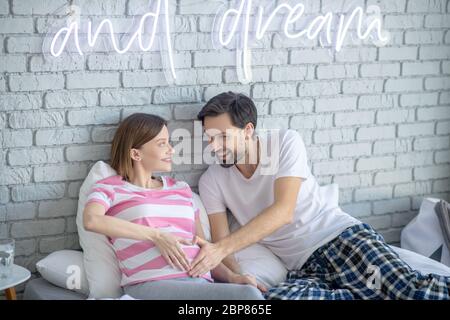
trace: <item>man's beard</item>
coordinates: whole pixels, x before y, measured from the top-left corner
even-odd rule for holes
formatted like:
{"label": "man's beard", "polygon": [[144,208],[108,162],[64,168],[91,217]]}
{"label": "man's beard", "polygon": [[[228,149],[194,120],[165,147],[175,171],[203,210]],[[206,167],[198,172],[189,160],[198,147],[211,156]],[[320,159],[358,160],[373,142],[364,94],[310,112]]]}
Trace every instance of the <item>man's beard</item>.
{"label": "man's beard", "polygon": [[224,167],[225,168],[229,168],[235,165],[236,163],[236,158],[233,154],[233,162],[229,161],[227,161],[229,157],[227,157],[228,152],[227,154],[226,152],[225,157],[219,158],[218,159],[220,166]]}
{"label": "man's beard", "polygon": [[[218,157],[219,164],[224,168],[229,168],[237,164],[240,159],[237,158],[239,157],[235,154],[233,154],[233,162],[227,161],[228,159],[228,157],[227,157],[220,159]],[[245,154],[241,156],[241,158],[245,156]]]}
{"label": "man's beard", "polygon": [[222,163],[224,162],[220,163],[220,167],[221,166],[224,168],[229,168],[235,165],[236,163],[237,162],[231,163]]}

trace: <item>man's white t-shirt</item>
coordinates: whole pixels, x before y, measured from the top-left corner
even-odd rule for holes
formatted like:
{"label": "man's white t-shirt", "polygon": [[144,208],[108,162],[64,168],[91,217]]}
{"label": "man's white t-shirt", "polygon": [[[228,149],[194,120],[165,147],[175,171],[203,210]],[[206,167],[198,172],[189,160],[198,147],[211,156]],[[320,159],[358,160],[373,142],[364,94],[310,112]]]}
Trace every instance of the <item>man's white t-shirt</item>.
{"label": "man's white t-shirt", "polygon": [[224,168],[217,164],[211,165],[201,177],[199,183],[199,193],[208,214],[226,212],[227,207],[241,226],[246,224],[274,202],[274,183],[277,178],[289,176],[303,178],[296,205],[294,222],[282,227],[263,239],[259,243],[267,247],[284,262],[285,266],[290,270],[299,270],[314,251],[336,237],[347,228],[360,222],[337,207],[329,210],[322,210],[324,199],[321,198],[317,181],[311,172],[308,164],[306,150],[302,137],[295,130],[269,130],[266,134],[258,135],[260,143],[261,159],[254,174],[247,180],[235,166]]}

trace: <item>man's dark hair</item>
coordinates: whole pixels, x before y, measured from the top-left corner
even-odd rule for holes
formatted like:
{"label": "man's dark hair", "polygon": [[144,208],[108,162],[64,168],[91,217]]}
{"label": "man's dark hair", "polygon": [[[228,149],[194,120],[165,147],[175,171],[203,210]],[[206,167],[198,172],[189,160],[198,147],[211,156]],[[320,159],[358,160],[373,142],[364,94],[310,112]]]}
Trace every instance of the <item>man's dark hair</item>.
{"label": "man's dark hair", "polygon": [[257,110],[253,101],[244,94],[227,91],[229,92],[224,92],[215,96],[209,100],[199,113],[197,117],[202,122],[203,126],[205,117],[210,116],[214,117],[226,113],[228,113],[231,119],[233,125],[242,129],[249,123],[252,123],[255,128],[257,124]]}

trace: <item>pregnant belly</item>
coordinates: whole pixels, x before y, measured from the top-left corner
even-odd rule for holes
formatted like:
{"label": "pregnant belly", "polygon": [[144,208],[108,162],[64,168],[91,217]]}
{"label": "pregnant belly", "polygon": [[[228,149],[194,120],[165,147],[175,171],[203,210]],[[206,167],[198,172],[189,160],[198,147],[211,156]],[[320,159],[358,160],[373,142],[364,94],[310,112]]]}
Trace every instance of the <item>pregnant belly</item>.
{"label": "pregnant belly", "polygon": [[[170,265],[166,262],[165,258],[161,255],[157,247],[153,247],[146,250],[144,248],[142,252],[133,251],[125,252],[123,251],[119,254],[116,255],[120,262],[122,272],[124,272],[127,276],[131,276],[136,273],[145,270],[153,270],[170,268]],[[199,246],[183,246],[183,250],[188,258],[191,262],[197,255],[199,251]]]}

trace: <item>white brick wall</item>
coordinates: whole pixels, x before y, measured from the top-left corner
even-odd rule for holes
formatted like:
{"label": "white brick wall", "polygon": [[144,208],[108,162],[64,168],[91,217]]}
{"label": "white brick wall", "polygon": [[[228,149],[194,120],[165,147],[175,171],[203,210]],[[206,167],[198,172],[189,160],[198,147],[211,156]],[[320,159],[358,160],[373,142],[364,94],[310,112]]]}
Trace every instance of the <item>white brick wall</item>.
{"label": "white brick wall", "polygon": [[[69,0],[0,0],[0,237],[13,236],[18,240],[18,262],[34,270],[33,262],[53,250],[78,247],[74,217],[79,186],[94,161],[108,159],[110,142],[120,120],[134,112],[158,113],[168,119],[172,130],[179,127],[192,128],[191,121],[201,106],[211,97],[226,90],[235,90],[251,96],[257,103],[260,114],[260,125],[267,128],[278,127],[297,129],[304,137],[313,172],[321,183],[339,182],[341,204],[344,210],[378,228],[390,242],[398,243],[401,228],[415,215],[424,196],[434,196],[450,200],[450,5],[448,0],[362,0],[354,3],[380,4],[386,27],[394,37],[387,47],[346,44],[341,52],[329,54],[329,48],[320,48],[311,41],[288,40],[278,34],[274,25],[252,53],[254,81],[245,85],[239,84],[235,69],[235,51],[213,49],[210,33],[217,2],[192,0],[171,1],[174,14],[174,56],[178,77],[175,85],[168,85],[162,72],[160,55],[154,52],[142,53],[135,50],[122,56],[108,52],[86,52],[81,58],[77,53],[63,54],[59,59],[49,59],[42,54],[42,42],[50,24],[58,20],[54,13],[68,4]],[[80,0],[73,3],[82,6],[83,19],[109,17],[126,29],[132,15],[149,1],[135,0]],[[340,10],[346,1],[305,0],[308,14],[331,9]],[[179,166],[173,174],[195,186],[204,166]]]}

